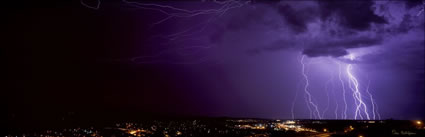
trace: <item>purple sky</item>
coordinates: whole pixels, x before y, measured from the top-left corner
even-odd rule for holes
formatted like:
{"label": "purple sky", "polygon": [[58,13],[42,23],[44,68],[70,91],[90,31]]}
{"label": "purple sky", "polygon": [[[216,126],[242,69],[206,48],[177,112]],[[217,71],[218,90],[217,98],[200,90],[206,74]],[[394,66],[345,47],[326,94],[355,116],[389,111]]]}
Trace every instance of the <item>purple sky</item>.
{"label": "purple sky", "polygon": [[[305,71],[309,81],[309,90],[325,119],[341,118],[343,108],[341,83],[338,79],[339,63],[342,67],[343,79],[346,85],[348,106],[348,118],[353,120],[355,108],[345,69],[349,63],[353,66],[352,71],[358,79],[361,91],[368,105],[368,109],[372,109],[365,90],[370,81],[369,90],[379,108],[381,119],[424,119],[424,13],[418,14],[423,7],[421,1],[346,1],[342,2],[324,1],[277,1],[269,2],[235,3],[226,11],[187,17],[192,14],[184,11],[156,5],[141,5],[148,2],[132,3],[118,2],[102,2],[97,10],[86,7],[77,2],[29,3],[12,3],[16,8],[10,10],[11,15],[7,16],[10,26],[6,30],[11,38],[6,41],[7,48],[6,59],[7,79],[6,94],[10,98],[6,100],[10,119],[15,120],[31,113],[30,119],[48,119],[43,115],[49,111],[53,111],[59,115],[67,114],[90,115],[109,112],[111,116],[124,116],[130,114],[116,114],[115,112],[151,114],[178,115],[274,118],[292,118],[291,108],[294,103],[294,117],[302,119],[311,118],[305,99],[305,81],[300,60],[304,55]],[[209,2],[167,2],[163,1],[152,4],[166,5],[186,10],[220,9],[224,4]],[[158,22],[168,17],[165,13],[176,15],[162,22]],[[87,5],[96,5],[96,1],[86,0]],[[348,55],[355,55],[355,60],[348,60]]]}

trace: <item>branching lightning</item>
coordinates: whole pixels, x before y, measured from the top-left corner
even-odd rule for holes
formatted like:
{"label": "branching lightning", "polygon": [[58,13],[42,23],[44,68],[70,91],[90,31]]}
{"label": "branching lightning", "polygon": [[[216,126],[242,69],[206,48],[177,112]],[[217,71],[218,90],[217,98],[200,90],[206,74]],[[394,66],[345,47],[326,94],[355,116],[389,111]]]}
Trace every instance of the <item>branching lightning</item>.
{"label": "branching lightning", "polygon": [[373,98],[373,97],[369,90],[370,85],[371,81],[369,80],[366,88],[366,92],[369,96],[370,101],[372,104],[372,110],[373,118],[374,120],[378,118],[379,119],[380,119],[380,115],[377,108],[377,105],[374,99]]}
{"label": "branching lightning", "polygon": [[304,90],[306,97],[307,102],[308,100],[308,106],[310,109],[310,104],[313,108],[311,109],[314,109],[313,116],[318,117],[316,118],[322,119],[321,114],[319,111],[318,105],[313,102],[312,99],[311,93],[310,93],[308,89],[309,85],[309,82],[308,77],[305,71],[305,65],[303,61],[304,61],[305,55],[303,55],[300,61],[300,62],[302,66],[302,74],[304,78],[305,82]]}
{"label": "branching lightning", "polygon": [[[353,66],[352,64],[348,64],[346,70],[349,80],[351,86],[350,87],[353,93],[354,98],[356,103],[356,107],[354,119],[357,119],[358,117],[358,116],[363,119],[362,114],[362,109],[363,107],[363,112],[366,116],[367,119],[370,120],[370,117],[368,112],[367,107],[365,103],[362,98],[362,95],[359,89],[359,84],[358,79],[354,76],[352,72]],[[350,60],[354,60],[354,55],[350,55]]]}
{"label": "branching lightning", "polygon": [[[354,65],[350,63],[345,64],[345,65],[340,62],[335,62],[338,66],[338,82],[340,83],[339,90],[335,90],[333,84],[335,79],[333,77],[333,72],[331,72],[331,78],[325,82],[325,88],[322,94],[326,94],[327,98],[320,101],[316,101],[310,91],[309,92],[310,83],[308,75],[306,72],[305,55],[300,59],[300,63],[302,66],[301,71],[305,82],[304,89],[304,95],[308,110],[310,111],[310,117],[320,119],[328,117],[330,118],[326,113],[330,106],[330,101],[331,96],[329,92],[332,92],[333,97],[335,102],[334,107],[335,105],[334,113],[335,119],[365,119],[369,120],[374,119],[380,119],[379,113],[377,109],[378,107],[369,89],[370,85],[370,80],[368,85],[359,83],[359,78],[355,75],[354,71]],[[334,91],[339,91],[339,95],[342,95],[342,100],[344,104],[341,106],[336,99],[337,95]],[[353,101],[348,101],[346,95],[350,92],[352,95]],[[348,56],[350,61],[354,61],[355,59],[354,55],[351,54]],[[332,88],[328,88],[329,84],[331,84]],[[320,109],[319,105],[325,106]],[[362,87],[366,87],[364,91]],[[323,102],[321,105],[319,102]],[[340,105],[342,109],[339,109]],[[353,113],[350,115],[347,113]]]}
{"label": "branching lightning", "polygon": [[[151,2],[147,2],[134,0],[120,0],[124,3],[135,8],[145,10],[154,11],[164,15],[165,17],[151,24],[150,28],[154,27],[168,21],[172,19],[191,18],[196,16],[200,16],[205,15],[207,19],[199,21],[195,24],[191,24],[190,27],[183,28],[175,32],[171,32],[171,34],[162,34],[155,37],[166,39],[170,41],[167,45],[171,45],[167,49],[155,52],[155,54],[151,55],[146,55],[134,57],[129,60],[137,64],[151,63],[155,63],[168,62],[174,64],[198,64],[209,60],[210,58],[206,56],[200,57],[194,57],[195,60],[187,61],[173,61],[161,59],[161,57],[167,56],[169,54],[175,54],[183,56],[194,54],[194,53],[209,49],[213,47],[212,45],[207,45],[177,44],[181,47],[171,46],[172,45],[177,45],[176,42],[180,40],[188,41],[193,38],[201,36],[201,33],[206,30],[207,26],[214,20],[222,16],[232,9],[239,8],[245,5],[252,3],[252,0],[201,0],[199,1],[210,5],[214,8],[200,9],[195,9],[181,8],[168,4],[160,4],[160,2],[155,3]],[[100,9],[101,0],[80,0],[80,4],[88,8],[96,10]],[[184,53],[180,52],[188,49],[191,51],[195,51],[197,52]]]}

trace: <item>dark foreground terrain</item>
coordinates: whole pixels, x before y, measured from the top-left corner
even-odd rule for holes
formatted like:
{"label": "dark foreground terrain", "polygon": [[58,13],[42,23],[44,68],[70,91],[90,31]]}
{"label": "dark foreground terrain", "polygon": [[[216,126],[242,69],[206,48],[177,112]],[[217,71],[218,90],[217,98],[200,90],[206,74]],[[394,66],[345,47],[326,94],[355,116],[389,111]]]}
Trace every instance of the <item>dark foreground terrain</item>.
{"label": "dark foreground terrain", "polygon": [[6,136],[92,136],[102,136],[106,137],[113,136],[133,136],[168,137],[178,136],[185,137],[219,137],[223,136],[228,137],[274,137],[285,136],[294,137],[299,136],[308,137],[374,137],[404,136],[415,137],[421,137],[425,136],[425,128],[422,121],[392,120],[277,120],[255,119],[241,119],[219,118],[201,118],[199,119],[171,119],[149,120],[134,122],[121,122],[100,126],[78,126],[67,128],[60,127],[41,129],[26,130],[10,129]]}

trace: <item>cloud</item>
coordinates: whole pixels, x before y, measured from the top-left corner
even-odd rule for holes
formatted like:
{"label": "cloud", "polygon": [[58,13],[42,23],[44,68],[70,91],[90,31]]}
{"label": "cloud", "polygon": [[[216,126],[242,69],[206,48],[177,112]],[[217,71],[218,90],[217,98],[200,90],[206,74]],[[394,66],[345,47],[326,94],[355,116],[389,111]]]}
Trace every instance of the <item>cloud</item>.
{"label": "cloud", "polygon": [[348,53],[345,49],[341,48],[329,48],[323,47],[325,48],[316,48],[304,49],[302,53],[310,57],[326,56],[337,57],[343,56],[348,54]]}
{"label": "cloud", "polygon": [[406,8],[410,9],[411,8],[421,5],[422,5],[422,2],[424,1],[420,0],[404,0],[404,1],[406,4]]}
{"label": "cloud", "polygon": [[319,1],[321,12],[321,20],[327,20],[335,16],[336,16],[339,23],[341,25],[348,29],[359,30],[357,31],[362,31],[370,29],[372,23],[379,24],[385,24],[389,22],[383,17],[376,15],[371,7],[375,4],[371,1],[344,1],[330,0],[325,1]]}
{"label": "cloud", "polygon": [[[273,51],[290,50],[296,50],[305,55],[312,57],[328,56],[333,57],[340,57],[348,54],[350,50],[360,48],[366,48],[380,46],[385,46],[386,37],[390,37],[415,30],[424,26],[423,19],[411,15],[405,7],[394,5],[396,3],[385,3],[381,5],[372,1],[363,1],[284,1],[269,3],[259,3],[255,4],[255,8],[242,8],[237,12],[228,15],[226,19],[219,22],[225,27],[217,28],[215,33],[209,37],[216,44],[229,46],[242,46],[237,48],[244,51],[250,55],[255,55]],[[385,8],[392,11],[389,12],[395,16],[383,14],[381,8]],[[227,43],[220,43],[223,39],[227,39]],[[400,11],[403,13],[394,13],[394,11]],[[249,42],[236,42],[238,41],[251,41]],[[393,7],[402,9],[403,10],[395,9]],[[244,43],[241,45],[236,43]]]}
{"label": "cloud", "polygon": [[317,17],[315,13],[317,13],[317,9],[313,8],[314,7],[300,8],[296,8],[287,3],[283,4],[280,4],[277,9],[278,13],[279,13],[294,32],[299,33],[307,31],[307,23],[309,23],[315,19]]}
{"label": "cloud", "polygon": [[305,48],[302,53],[310,57],[326,56],[337,57],[343,56],[348,54],[347,49],[366,47],[377,45],[381,43],[382,42],[382,38],[378,37],[374,38],[361,36],[362,37],[352,37],[344,39],[333,40],[323,41],[318,41],[310,43],[311,45]]}

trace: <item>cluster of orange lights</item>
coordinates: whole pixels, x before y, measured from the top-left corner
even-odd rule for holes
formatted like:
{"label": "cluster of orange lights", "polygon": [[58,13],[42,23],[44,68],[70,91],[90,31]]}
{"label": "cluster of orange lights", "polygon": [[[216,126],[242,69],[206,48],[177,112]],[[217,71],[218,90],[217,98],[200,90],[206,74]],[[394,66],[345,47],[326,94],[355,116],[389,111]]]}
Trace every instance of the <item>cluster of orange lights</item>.
{"label": "cluster of orange lights", "polygon": [[[237,127],[247,129],[261,129],[261,130],[265,129],[265,126],[261,125],[254,125],[256,126],[248,125],[237,125]],[[138,129],[139,130],[128,130],[128,133],[132,135],[139,136],[140,136],[140,133],[144,133],[148,132],[146,130],[142,130]],[[279,128],[283,128],[288,129],[288,126],[288,125],[283,124],[284,123],[280,123],[276,125],[278,129]],[[423,125],[422,121],[418,120],[414,121],[413,121],[415,125],[421,126]],[[354,130],[355,129],[354,127],[350,125],[344,132],[349,132]],[[182,135],[182,132],[178,131],[176,132],[176,136]],[[325,129],[324,127],[323,132],[329,132],[329,131],[326,127]],[[291,121],[289,122],[286,123],[292,124],[296,123]],[[365,137],[362,135],[358,135],[358,137]],[[165,136],[170,136],[167,134],[165,134]],[[289,125],[290,126],[294,126],[293,125]]]}
{"label": "cluster of orange lights", "polygon": [[350,131],[353,131],[354,129],[354,127],[350,125],[348,129],[343,131],[346,133]]}
{"label": "cluster of orange lights", "polygon": [[[141,129],[136,129],[138,130],[128,130],[127,133],[128,133],[135,136],[145,136],[144,132],[145,133],[152,133],[149,131]],[[122,129],[120,130],[124,130],[126,129]]]}

